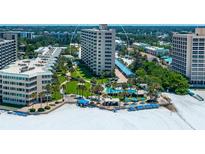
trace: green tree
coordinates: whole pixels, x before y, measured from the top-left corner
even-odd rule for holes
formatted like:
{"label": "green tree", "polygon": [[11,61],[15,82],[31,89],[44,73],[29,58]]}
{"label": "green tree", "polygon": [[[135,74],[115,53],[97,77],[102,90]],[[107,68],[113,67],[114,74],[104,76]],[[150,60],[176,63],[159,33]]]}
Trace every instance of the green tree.
{"label": "green tree", "polygon": [[92,80],[90,81],[92,85],[96,85],[97,83],[97,79],[94,77],[90,79]]}
{"label": "green tree", "polygon": [[53,89],[52,90],[52,85],[51,84],[47,84],[45,88],[46,92],[46,97],[47,107],[48,105],[48,97],[50,96],[47,96],[51,94]]}
{"label": "green tree", "polygon": [[32,102],[32,108],[34,108],[34,103],[36,102],[37,94],[36,92],[35,92],[31,94]]}

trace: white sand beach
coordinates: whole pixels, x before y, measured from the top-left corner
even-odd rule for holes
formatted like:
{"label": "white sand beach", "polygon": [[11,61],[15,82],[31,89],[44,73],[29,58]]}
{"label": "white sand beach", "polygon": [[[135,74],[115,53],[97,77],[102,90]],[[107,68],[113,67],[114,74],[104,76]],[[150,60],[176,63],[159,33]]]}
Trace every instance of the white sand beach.
{"label": "white sand beach", "polygon": [[[205,102],[200,102],[196,100],[190,96],[179,96],[172,94],[166,94],[170,96],[173,102],[176,106],[181,116],[162,107],[159,109],[139,111],[132,112],[124,111],[119,111],[116,113],[95,108],[80,108],[74,105],[65,105],[59,109],[51,113],[46,115],[34,116],[20,117],[22,116],[11,115],[4,113],[0,115],[0,129],[3,130],[53,130],[140,130],[178,130],[201,129],[205,129]],[[205,92],[200,91],[196,93],[198,93],[205,98]]]}
{"label": "white sand beach", "polygon": [[[172,100],[172,101],[175,105],[178,110],[178,111],[183,118],[194,128],[198,130],[201,129],[205,130],[205,101],[199,101],[192,97],[187,95],[188,96],[181,96],[172,94],[168,94]],[[205,98],[205,91],[195,91],[195,93],[199,94],[201,97]]]}

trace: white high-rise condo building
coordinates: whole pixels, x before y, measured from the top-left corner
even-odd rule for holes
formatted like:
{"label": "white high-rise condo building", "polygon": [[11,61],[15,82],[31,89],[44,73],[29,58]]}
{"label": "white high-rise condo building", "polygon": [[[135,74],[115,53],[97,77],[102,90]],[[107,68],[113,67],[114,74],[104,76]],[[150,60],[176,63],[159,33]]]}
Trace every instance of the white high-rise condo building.
{"label": "white high-rise condo building", "polygon": [[[57,59],[61,52],[61,48],[57,47],[43,47],[45,48],[40,48],[40,50],[38,50],[39,56],[35,59],[33,59],[19,60],[5,67],[1,70],[0,71],[0,103],[10,104],[21,105],[28,105],[33,103],[33,102],[37,100],[31,96],[34,92],[38,97],[38,94],[44,91],[47,84],[51,83],[52,79],[52,71],[54,66],[57,61]],[[46,93],[48,94],[43,98],[49,98],[51,94]]]}
{"label": "white high-rise condo building", "polygon": [[17,53],[16,44],[15,40],[6,40],[0,39],[0,69],[1,69],[6,66],[15,61],[16,61]]}
{"label": "white high-rise condo building", "polygon": [[111,73],[114,69],[115,65],[115,30],[111,29],[108,29],[107,25],[105,24],[101,24],[98,29],[83,29],[81,32],[81,58],[84,63],[92,70],[94,74],[99,75],[101,75],[101,73],[106,71],[106,73],[111,74]]}
{"label": "white high-rise condo building", "polygon": [[175,33],[173,34],[172,43],[172,52],[171,52],[173,60],[172,63],[172,68],[173,70],[181,73],[189,78],[190,80],[191,85],[195,87],[201,87],[205,86],[205,28],[196,28],[194,34],[181,34]]}

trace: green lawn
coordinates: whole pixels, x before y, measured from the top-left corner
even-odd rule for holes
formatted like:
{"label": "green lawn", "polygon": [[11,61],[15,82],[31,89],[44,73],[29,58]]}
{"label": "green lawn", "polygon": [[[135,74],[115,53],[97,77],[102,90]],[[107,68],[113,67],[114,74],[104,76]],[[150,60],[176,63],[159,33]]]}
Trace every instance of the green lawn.
{"label": "green lawn", "polygon": [[71,76],[75,78],[80,78],[78,77],[85,79],[83,80],[89,81],[94,77],[96,78],[98,83],[101,84],[108,82],[108,78],[104,78],[102,79],[99,77],[95,77],[90,71],[88,67],[82,64],[81,63],[73,73],[71,73]]}
{"label": "green lawn", "polygon": [[104,79],[97,78],[97,82],[100,84],[103,84],[108,82],[110,80],[107,78],[102,78]]}
{"label": "green lawn", "polygon": [[[65,93],[68,94],[79,94],[78,91],[78,87],[77,89],[78,85],[78,82],[76,81],[71,81],[66,84],[66,88]],[[90,91],[90,87],[91,87],[90,83],[87,82],[85,83],[86,89],[84,92],[84,96],[90,96],[91,95]],[[81,91],[80,94],[82,93]]]}
{"label": "green lawn", "polygon": [[81,77],[82,78],[88,81],[90,81],[93,76],[87,68],[80,66],[81,67],[77,67],[77,68],[71,75],[72,77],[77,78]]}
{"label": "green lawn", "polygon": [[65,80],[66,82],[66,77],[61,74],[58,75],[58,79],[60,83],[60,84],[64,82]]}

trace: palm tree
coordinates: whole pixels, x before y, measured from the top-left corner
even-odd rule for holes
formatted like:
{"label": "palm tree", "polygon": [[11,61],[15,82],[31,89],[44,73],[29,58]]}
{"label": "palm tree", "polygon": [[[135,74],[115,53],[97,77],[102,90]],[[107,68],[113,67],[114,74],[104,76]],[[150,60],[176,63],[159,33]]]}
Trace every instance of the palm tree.
{"label": "palm tree", "polygon": [[106,74],[106,72],[104,71],[102,71],[100,76],[102,85],[103,83],[103,79],[105,78]]}
{"label": "palm tree", "polygon": [[72,68],[71,66],[69,70],[72,74],[75,70],[75,69],[72,65]]}
{"label": "palm tree", "polygon": [[115,81],[111,84],[113,89],[115,89],[117,86],[117,81],[116,83]]}
{"label": "palm tree", "polygon": [[80,89],[82,92],[82,96],[83,94],[83,92],[85,88],[84,89],[85,84],[85,80],[83,78],[79,78],[78,81],[79,81],[78,85],[79,95],[80,93]]}
{"label": "palm tree", "polygon": [[127,96],[127,93],[126,92],[122,92],[118,94],[120,99],[124,101],[126,96]]}
{"label": "palm tree", "polygon": [[85,85],[86,84],[81,85],[82,95],[83,97],[84,95],[84,91],[88,90],[87,89]]}
{"label": "palm tree", "polygon": [[45,95],[45,92],[43,90],[42,92],[38,93],[38,98],[40,98],[41,107],[42,109],[42,103],[43,101],[42,100]]}
{"label": "palm tree", "polygon": [[129,78],[127,82],[129,85],[136,85],[137,83],[137,82],[136,78]]}
{"label": "palm tree", "polygon": [[[31,94],[31,96],[32,100],[36,101],[37,95],[37,93],[35,92]],[[33,107],[34,103],[34,101],[32,104],[32,109],[34,106]]]}
{"label": "palm tree", "polygon": [[90,81],[92,85],[96,85],[97,83],[97,81],[95,77],[91,78],[91,81]]}
{"label": "palm tree", "polygon": [[79,83],[85,83],[85,80],[82,78],[80,78],[78,79]]}
{"label": "palm tree", "polygon": [[127,83],[122,83],[121,88],[122,86],[123,92],[122,91],[123,94],[123,98],[128,95],[127,89],[128,87]]}
{"label": "palm tree", "polygon": [[79,83],[77,89],[78,87],[79,94],[80,96],[80,92],[81,90],[81,95],[84,96],[84,92],[86,89],[86,87],[84,83]]}
{"label": "palm tree", "polygon": [[99,84],[93,87],[92,88],[93,93],[97,95],[98,95],[98,101],[100,96],[100,95],[102,92],[104,88]]}
{"label": "palm tree", "polygon": [[158,83],[153,83],[149,85],[148,94],[149,94],[151,99],[156,99],[158,94],[158,92],[161,88],[160,84]]}
{"label": "palm tree", "polygon": [[48,94],[49,96],[52,92],[52,85],[51,84],[47,84],[45,88],[46,92],[46,97],[47,105],[48,107]]}
{"label": "palm tree", "polygon": [[65,92],[66,86],[66,84],[63,84],[62,87]]}

